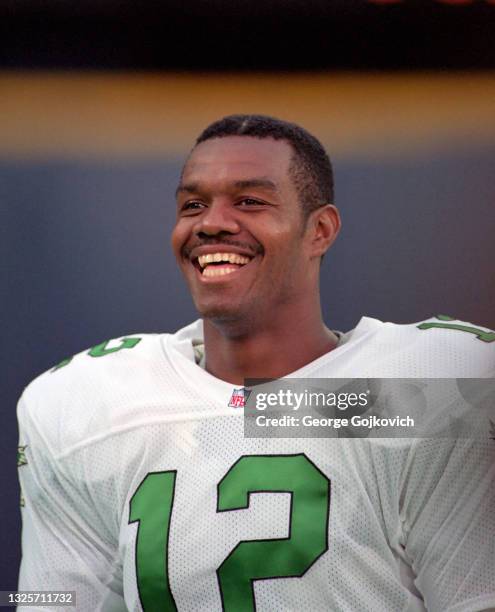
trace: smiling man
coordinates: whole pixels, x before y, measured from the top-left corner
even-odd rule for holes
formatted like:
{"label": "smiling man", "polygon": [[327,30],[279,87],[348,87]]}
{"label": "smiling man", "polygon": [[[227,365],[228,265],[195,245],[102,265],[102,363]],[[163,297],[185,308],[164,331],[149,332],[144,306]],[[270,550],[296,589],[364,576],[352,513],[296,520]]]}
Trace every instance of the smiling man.
{"label": "smiling man", "polygon": [[298,126],[266,116],[228,116],[204,130],[186,161],[177,190],[177,219],[172,238],[173,249],[201,318],[175,334],[133,335],[102,343],[54,367],[27,387],[19,403],[20,444],[23,460],[18,466],[23,493],[23,555],[20,590],[53,589],[75,591],[78,611],[267,611],[474,612],[495,607],[495,448],[488,419],[480,412],[472,420],[480,424],[481,437],[412,439],[378,437],[376,431],[360,438],[250,438],[244,436],[244,381],[248,378],[491,378],[495,372],[495,333],[442,315],[413,325],[397,325],[363,317],[356,328],[345,334],[327,328],[322,318],[319,293],[320,261],[339,233],[341,220],[333,202],[332,169],[327,155],[317,139]]}
{"label": "smiling man", "polygon": [[[338,234],[340,227],[339,211],[332,205],[332,172],[328,156],[313,137],[287,125],[295,144],[288,143],[274,128],[269,138],[249,137],[236,135],[216,137],[215,127],[205,131],[186,163],[177,192],[178,205],[177,220],[172,239],[174,251],[188,284],[197,309],[203,318],[205,343],[208,347],[207,370],[219,378],[240,384],[245,378],[280,377],[301,367],[333,349],[339,338],[323,324],[319,294],[319,271],[321,258]],[[228,118],[223,125],[227,126],[237,120]],[[298,351],[291,350],[297,340]]]}

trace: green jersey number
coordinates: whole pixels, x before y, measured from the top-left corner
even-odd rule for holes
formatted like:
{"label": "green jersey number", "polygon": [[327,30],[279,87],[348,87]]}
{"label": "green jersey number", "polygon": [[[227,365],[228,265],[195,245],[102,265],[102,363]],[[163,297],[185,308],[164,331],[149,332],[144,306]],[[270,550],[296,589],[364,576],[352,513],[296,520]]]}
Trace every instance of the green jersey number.
{"label": "green jersey number", "polygon": [[[106,348],[110,341],[109,340],[101,343],[91,348],[87,353],[90,357],[101,357],[121,350],[134,348],[141,340],[141,338],[123,338],[119,346],[111,348]],[[66,366],[72,361],[73,357],[72,356],[63,360],[52,368],[51,372],[54,372]]]}
{"label": "green jersey number", "polygon": [[491,331],[487,331],[473,326],[456,323],[452,323],[449,321],[455,321],[454,318],[447,315],[437,315],[438,322],[425,322],[417,326],[419,330],[438,329],[450,329],[473,334],[477,338],[485,342],[495,342],[495,332]]}
{"label": "green jersey number", "polygon": [[[328,527],[330,496],[330,480],[303,454],[291,455],[266,455],[242,456],[229,470],[218,485],[217,512],[225,512],[248,508],[251,493],[289,493],[291,498],[288,538],[244,541],[239,542],[216,570],[223,610],[227,612],[251,612],[256,609],[253,586],[255,580],[301,577],[328,549]],[[129,523],[139,522],[136,540],[136,568],[138,588],[144,612],[172,612],[177,610],[168,579],[168,543],[175,488],[176,471],[148,473],[131,498]]]}

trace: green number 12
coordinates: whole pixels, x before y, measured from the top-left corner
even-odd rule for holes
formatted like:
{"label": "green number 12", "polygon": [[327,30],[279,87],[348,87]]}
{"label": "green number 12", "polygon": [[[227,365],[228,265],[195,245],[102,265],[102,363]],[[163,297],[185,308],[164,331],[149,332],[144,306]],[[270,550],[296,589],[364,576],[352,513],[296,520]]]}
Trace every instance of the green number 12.
{"label": "green number 12", "polygon": [[[291,455],[266,455],[242,456],[230,469],[218,485],[217,513],[248,508],[250,493],[290,493],[291,499],[288,538],[242,541],[238,543],[216,571],[222,602],[222,609],[228,612],[250,612],[255,610],[253,583],[258,580],[301,577],[328,548],[328,526],[330,495],[330,480],[303,454]],[[168,542],[175,488],[176,471],[148,473],[131,498],[129,523],[139,521],[136,543],[136,573],[141,604],[145,612],[169,612],[177,610],[168,579]]]}

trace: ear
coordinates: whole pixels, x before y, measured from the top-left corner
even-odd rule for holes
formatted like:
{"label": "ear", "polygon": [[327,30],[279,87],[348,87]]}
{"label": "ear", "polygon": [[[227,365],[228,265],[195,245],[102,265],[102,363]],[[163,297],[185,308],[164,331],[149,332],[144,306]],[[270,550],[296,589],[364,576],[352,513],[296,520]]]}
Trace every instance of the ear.
{"label": "ear", "polygon": [[310,231],[310,253],[311,257],[316,257],[320,258],[328,250],[335,240],[341,228],[341,219],[338,210],[334,205],[329,204],[319,208],[311,213],[308,223],[308,228]]}

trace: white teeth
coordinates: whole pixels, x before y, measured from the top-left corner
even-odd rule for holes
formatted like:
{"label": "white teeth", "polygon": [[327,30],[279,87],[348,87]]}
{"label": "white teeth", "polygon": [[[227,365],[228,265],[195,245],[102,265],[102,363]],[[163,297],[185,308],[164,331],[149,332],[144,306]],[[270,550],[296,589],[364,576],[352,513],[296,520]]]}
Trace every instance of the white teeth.
{"label": "white teeth", "polygon": [[244,265],[250,262],[250,258],[240,255],[233,253],[221,253],[219,252],[217,253],[202,255],[198,257],[198,261],[201,267],[204,268],[210,263],[216,263],[224,261],[224,262],[229,263],[240,265]]}
{"label": "white teeth", "polygon": [[207,277],[220,276],[229,274],[234,272],[238,269],[236,268],[217,268],[213,266],[209,266],[203,270],[203,276]]}

